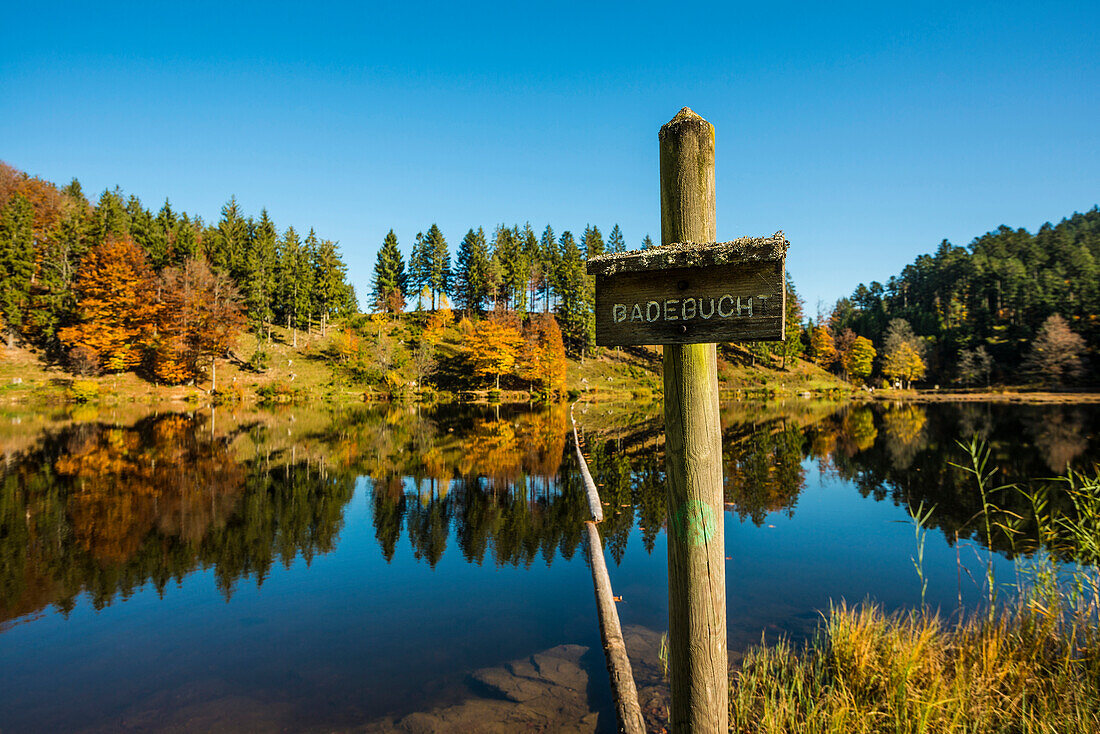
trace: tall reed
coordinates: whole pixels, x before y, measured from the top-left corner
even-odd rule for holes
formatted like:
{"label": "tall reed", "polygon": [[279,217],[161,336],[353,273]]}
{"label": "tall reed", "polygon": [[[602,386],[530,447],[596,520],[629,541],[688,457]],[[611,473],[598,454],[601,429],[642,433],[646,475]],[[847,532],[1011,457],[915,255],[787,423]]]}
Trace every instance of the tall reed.
{"label": "tall reed", "polygon": [[[998,602],[991,564],[987,565],[988,607],[964,613],[950,621],[924,607],[922,571],[922,606],[918,610],[888,613],[873,604],[832,606],[816,636],[801,650],[784,641],[750,649],[740,670],[731,675],[731,732],[834,734],[964,733],[1081,734],[1100,732],[1100,582],[1100,471],[1092,477],[1072,472],[1060,481],[1072,500],[1073,512],[1053,513],[1046,489],[1028,492],[1037,534],[1028,548],[1019,536],[1018,574],[1015,592]],[[990,498],[993,491],[986,447],[971,442],[969,467],[983,496],[983,526],[988,538],[994,527],[1020,535],[1024,520],[998,509]],[[918,559],[921,552],[918,521]]]}

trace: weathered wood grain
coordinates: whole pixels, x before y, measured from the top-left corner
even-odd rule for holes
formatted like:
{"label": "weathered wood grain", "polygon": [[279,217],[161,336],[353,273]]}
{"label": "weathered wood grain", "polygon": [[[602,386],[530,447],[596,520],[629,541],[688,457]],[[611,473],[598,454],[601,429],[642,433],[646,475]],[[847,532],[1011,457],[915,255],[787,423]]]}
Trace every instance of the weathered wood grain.
{"label": "weathered wood grain", "polygon": [[[722,468],[716,353],[714,344],[669,344],[664,351],[664,410],[666,437],[665,455],[668,521],[670,723],[673,732],[726,732],[728,728],[728,694]],[[686,107],[660,131],[662,243],[715,241],[714,156],[714,127]]]}
{"label": "weathered wood grain", "polygon": [[596,276],[595,324],[597,345],[609,346],[652,344],[679,344],[740,341],[778,341],[784,339],[785,311],[784,262],[780,260],[748,262],[708,267],[629,272]]}
{"label": "weathered wood grain", "polygon": [[628,657],[597,526],[593,521],[585,521],[594,588],[602,640],[620,732],[627,734],[645,734],[645,726],[630,662]]}

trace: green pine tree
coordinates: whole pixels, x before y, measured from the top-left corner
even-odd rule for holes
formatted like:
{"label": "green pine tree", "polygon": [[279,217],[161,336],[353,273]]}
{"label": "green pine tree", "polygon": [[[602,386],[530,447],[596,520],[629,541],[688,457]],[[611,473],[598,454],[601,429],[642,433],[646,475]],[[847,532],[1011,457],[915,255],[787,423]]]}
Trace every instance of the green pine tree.
{"label": "green pine tree", "polygon": [[592,293],[585,267],[585,262],[575,240],[570,232],[566,231],[562,235],[560,241],[560,259],[556,274],[556,290],[560,298],[558,309],[559,321],[567,349],[570,353],[580,356],[587,354],[594,339],[594,325]]}
{"label": "green pine tree", "polygon": [[428,285],[431,291],[431,309],[435,311],[439,296],[449,294],[450,290],[451,270],[451,261],[447,243],[439,227],[433,222],[424,238],[423,245],[428,265]]}
{"label": "green pine tree", "polygon": [[607,242],[607,248],[610,253],[620,253],[626,251],[625,242],[622,233],[618,224],[616,223],[610,233]]}
{"label": "green pine tree", "polygon": [[9,347],[14,341],[15,335],[20,331],[28,302],[31,280],[34,273],[34,243],[33,224],[34,214],[32,204],[21,194],[17,194],[10,199],[0,214],[0,315],[3,319]]}
{"label": "green pine tree", "polygon": [[[262,209],[260,220],[254,224],[246,246],[243,278],[238,281],[243,294],[246,313],[253,331],[259,339],[264,335],[265,326],[273,320],[274,314],[272,308],[276,283],[276,251],[278,240],[277,230],[266,209]],[[268,328],[267,337],[270,342],[270,329]]]}
{"label": "green pine tree", "polygon": [[488,276],[489,260],[487,244],[483,228],[479,227],[477,231],[470,229],[460,244],[456,259],[457,266],[455,271],[453,291],[457,305],[469,312],[480,312],[489,293]]}
{"label": "green pine tree", "polygon": [[598,227],[587,225],[583,237],[583,246],[584,256],[590,259],[604,254],[605,250],[605,245]]}
{"label": "green pine tree", "polygon": [[374,273],[372,293],[372,302],[375,309],[379,311],[397,312],[403,309],[406,297],[407,275],[402,254],[398,246],[398,240],[392,228],[385,237],[383,244],[378,253]]}

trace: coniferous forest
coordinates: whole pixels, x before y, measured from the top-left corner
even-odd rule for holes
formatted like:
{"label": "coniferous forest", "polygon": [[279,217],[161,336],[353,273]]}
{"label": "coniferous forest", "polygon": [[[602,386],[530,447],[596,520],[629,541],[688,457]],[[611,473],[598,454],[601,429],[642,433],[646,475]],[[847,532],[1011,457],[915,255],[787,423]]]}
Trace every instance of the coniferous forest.
{"label": "coniferous forest", "polygon": [[[1003,225],[961,247],[944,240],[933,254],[922,254],[886,283],[859,284],[850,297],[840,299],[827,319],[822,315],[815,334],[821,347],[809,349],[813,358],[829,354],[828,338],[847,346],[861,336],[886,353],[879,366],[885,378],[905,380],[904,355],[898,356],[901,345],[921,359],[924,382],[982,386],[996,382],[1009,384],[1034,383],[1055,386],[1096,382],[1095,356],[1100,345],[1100,206],[1085,213],[1076,213],[1055,225],[1044,223],[1035,234]],[[893,354],[898,364],[887,363]]]}

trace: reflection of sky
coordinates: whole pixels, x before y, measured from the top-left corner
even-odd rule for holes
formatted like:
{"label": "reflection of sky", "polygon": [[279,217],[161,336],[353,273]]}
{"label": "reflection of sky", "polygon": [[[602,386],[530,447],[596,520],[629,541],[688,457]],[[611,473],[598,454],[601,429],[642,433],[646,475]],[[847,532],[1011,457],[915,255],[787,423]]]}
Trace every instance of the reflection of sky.
{"label": "reflection of sky", "polygon": [[[818,621],[817,610],[827,610],[830,600],[856,602],[871,599],[889,608],[920,605],[919,579],[912,561],[917,552],[914,529],[904,508],[860,496],[851,483],[831,475],[823,475],[814,460],[803,461],[807,481],[793,518],[782,512],[771,512],[759,528],[748,520],[741,522],[729,510],[725,513],[728,633],[731,649],[758,642],[762,631],[802,634]],[[660,534],[652,558],[639,551],[640,537],[632,537],[623,563],[611,572],[616,594],[623,594],[629,603],[619,607],[623,622],[663,628],[667,611],[667,590],[664,583],[666,545],[664,533]],[[955,549],[948,545],[942,533],[932,529],[925,538],[924,572],[928,582],[927,603],[949,614],[956,609],[959,573]],[[961,559],[978,580],[984,577],[978,561],[971,544],[963,543]],[[962,577],[964,600],[969,604],[979,600],[978,589],[963,570]],[[994,559],[998,577],[1005,581],[1013,580],[1011,563],[997,554]]]}

